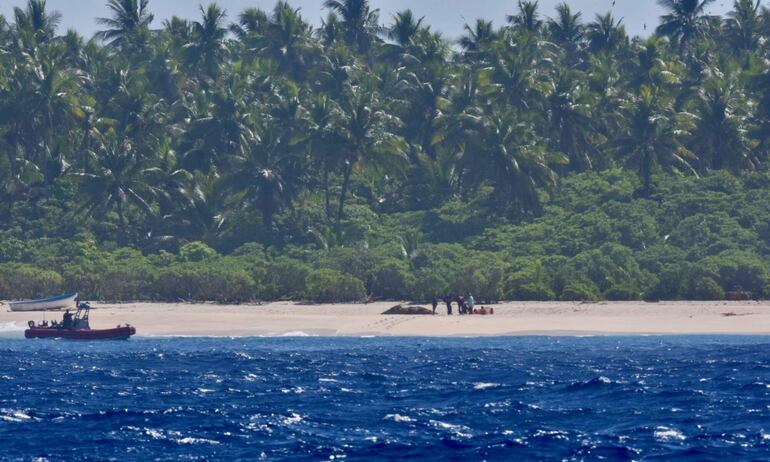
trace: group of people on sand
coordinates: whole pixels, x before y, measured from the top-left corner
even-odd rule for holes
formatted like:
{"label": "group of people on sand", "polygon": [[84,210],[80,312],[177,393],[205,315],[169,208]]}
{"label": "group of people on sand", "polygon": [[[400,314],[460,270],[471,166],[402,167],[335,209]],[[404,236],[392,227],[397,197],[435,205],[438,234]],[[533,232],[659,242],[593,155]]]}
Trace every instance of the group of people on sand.
{"label": "group of people on sand", "polygon": [[[448,316],[453,316],[453,303],[456,303],[458,308],[458,315],[465,315],[476,314],[480,312],[475,306],[475,301],[473,295],[467,291],[466,296],[460,295],[453,297],[449,295],[446,296],[442,299],[446,306]],[[431,303],[434,315],[435,315],[439,304],[438,298],[434,296]],[[486,315],[486,310],[483,306],[481,309]]]}

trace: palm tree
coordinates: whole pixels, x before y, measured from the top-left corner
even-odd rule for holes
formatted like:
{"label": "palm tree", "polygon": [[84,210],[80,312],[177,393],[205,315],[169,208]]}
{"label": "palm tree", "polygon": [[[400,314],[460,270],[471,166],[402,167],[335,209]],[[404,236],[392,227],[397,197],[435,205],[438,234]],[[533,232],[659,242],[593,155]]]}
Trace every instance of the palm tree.
{"label": "palm tree", "polygon": [[707,167],[715,169],[728,168],[736,172],[751,166],[749,159],[750,148],[747,136],[747,122],[746,99],[735,79],[728,76],[722,79],[716,79],[705,83],[698,93],[696,104],[697,121],[693,135],[690,149],[697,154],[702,164]]}
{"label": "palm tree", "polygon": [[522,119],[516,110],[508,108],[501,110],[497,110],[481,120],[475,128],[475,136],[468,141],[463,153],[462,162],[473,184],[480,185],[491,182],[496,200],[496,205],[502,210],[510,210],[510,205],[515,205],[520,213],[540,213],[542,209],[537,188],[554,186],[557,177],[549,164],[554,163],[563,164],[567,160],[561,155],[547,156],[541,142],[535,133],[533,125]]}
{"label": "palm tree", "polygon": [[57,10],[50,13],[46,12],[46,0],[28,0],[25,10],[18,7],[14,7],[15,26],[15,31],[24,43],[27,49],[31,49],[37,46],[52,40],[55,36],[57,28],[61,21],[61,15]]}
{"label": "palm tree", "polygon": [[660,35],[666,36],[670,38],[679,45],[680,54],[684,55],[690,42],[694,39],[705,35],[715,17],[706,15],[706,7],[716,0],[657,0],[659,5],[668,11],[666,15],[661,16],[661,24],[657,27],[656,32]]}
{"label": "palm tree", "polygon": [[106,41],[112,46],[124,50],[134,47],[142,47],[149,37],[149,27],[155,17],[148,10],[149,0],[108,0],[107,6],[112,12],[112,18],[98,18],[97,23],[107,27],[108,29],[97,32],[96,38]]}
{"label": "palm tree", "polygon": [[606,51],[613,51],[626,44],[628,40],[624,26],[622,26],[622,19],[616,21],[612,14],[609,12],[604,15],[596,15],[596,19],[586,27],[586,35],[589,45],[589,50],[595,53]]}
{"label": "palm tree", "polygon": [[761,0],[734,0],[733,11],[728,13],[728,18],[725,24],[726,28],[726,33],[733,50],[744,56],[749,55],[759,48],[762,35],[763,21],[760,8],[761,4]]}
{"label": "palm tree", "polygon": [[216,3],[212,3],[206,8],[199,6],[202,17],[200,22],[196,21],[192,23],[192,34],[191,41],[185,45],[185,56],[187,64],[195,69],[199,69],[203,76],[213,80],[219,75],[222,63],[229,53],[226,37],[228,30],[224,25],[226,14]]}
{"label": "palm tree", "polygon": [[146,162],[129,139],[119,136],[112,127],[104,133],[96,131],[94,137],[95,149],[88,153],[91,162],[90,173],[82,172],[72,174],[78,185],[79,194],[83,201],[80,211],[87,216],[113,211],[117,213],[119,227],[117,231],[119,245],[126,245],[129,230],[127,218],[128,208],[131,204],[146,215],[153,215],[152,200],[160,192],[154,170],[149,170]]}
{"label": "palm tree", "polygon": [[337,215],[337,228],[338,236],[341,231],[340,227],[344,212],[344,208],[350,186],[350,182],[353,171],[366,165],[379,166],[389,164],[396,167],[405,157],[405,146],[402,140],[392,132],[392,127],[399,122],[395,117],[382,110],[381,105],[376,93],[369,88],[360,86],[351,86],[347,91],[341,104],[342,110],[342,118],[340,126],[340,135],[344,141],[341,160],[343,181],[339,199],[339,205]]}
{"label": "palm tree", "polygon": [[666,170],[676,169],[698,175],[690,162],[697,160],[695,155],[684,147],[681,139],[687,132],[688,125],[682,117],[674,112],[671,103],[655,94],[649,87],[643,84],[638,95],[627,103],[625,107],[626,122],[624,132],[615,141],[616,148],[624,160],[638,170],[642,184],[641,195],[648,198],[652,191],[652,174],[656,167]]}
{"label": "palm tree", "polygon": [[518,5],[518,14],[506,16],[508,21],[515,30],[522,30],[531,34],[540,32],[543,26],[543,22],[540,18],[539,11],[539,1],[525,1],[519,0]]}
{"label": "palm tree", "polygon": [[[258,115],[256,132],[258,136],[257,141],[249,146],[248,150],[238,155],[227,157],[226,162],[228,172],[227,179],[233,191],[239,195],[242,204],[247,207],[253,207],[260,211],[264,227],[268,232],[272,231],[274,217],[282,205],[290,201],[293,193],[292,189],[302,163],[307,136],[306,131],[294,126],[286,126],[285,121],[266,113]],[[297,113],[302,110],[295,105],[295,117],[302,117]]]}
{"label": "palm tree", "polygon": [[485,48],[489,47],[499,36],[494,29],[492,22],[481,19],[478,19],[472,28],[469,24],[464,24],[465,35],[459,39],[459,43],[466,53],[473,54],[477,54],[483,52]]}
{"label": "palm tree", "polygon": [[283,74],[291,75],[296,81],[304,81],[307,70],[316,48],[311,39],[311,27],[303,21],[298,9],[294,9],[287,3],[279,0],[265,28],[260,54],[269,58],[278,64],[278,71]]}
{"label": "palm tree", "polygon": [[581,21],[582,13],[578,12],[573,14],[568,4],[562,3],[556,7],[557,17],[548,21],[548,29],[553,42],[563,47],[569,55],[574,54],[579,48],[584,36],[584,27]]}
{"label": "palm tree", "polygon": [[424,17],[417,19],[411,10],[409,9],[396,13],[393,18],[394,22],[388,30],[388,38],[393,41],[402,48],[404,48],[410,45],[416,36],[422,25]]}
{"label": "palm tree", "polygon": [[594,166],[590,155],[597,151],[590,138],[595,132],[592,110],[595,100],[594,95],[582,87],[581,83],[584,78],[579,71],[571,70],[558,70],[552,81],[552,87],[548,99],[549,105],[550,124],[553,142],[552,149],[563,154],[569,159],[569,167],[574,171],[580,171],[590,169]]}
{"label": "palm tree", "polygon": [[370,57],[370,52],[377,35],[382,32],[382,28],[379,24],[379,9],[371,9],[368,0],[324,0],[324,6],[337,14],[343,27],[347,44],[365,56]]}

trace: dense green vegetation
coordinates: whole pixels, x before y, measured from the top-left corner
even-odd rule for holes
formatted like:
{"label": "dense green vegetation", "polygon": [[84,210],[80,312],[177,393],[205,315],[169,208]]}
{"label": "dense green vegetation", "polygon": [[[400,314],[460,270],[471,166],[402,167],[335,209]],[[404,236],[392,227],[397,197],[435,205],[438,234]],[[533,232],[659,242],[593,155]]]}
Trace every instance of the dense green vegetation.
{"label": "dense green vegetation", "polygon": [[88,298],[240,301],[290,298],[329,301],[375,298],[426,300],[432,296],[471,290],[479,300],[719,299],[735,289],[770,297],[770,171],[770,13],[756,0],[738,0],[727,18],[706,16],[707,0],[659,0],[668,12],[651,38],[628,38],[621,22],[608,13],[590,20],[563,4],[548,19],[534,2],[519,2],[501,28],[481,19],[466,27],[466,34],[454,44],[407,10],[382,20],[365,0],[326,0],[329,15],[315,31],[289,3],[281,1],[269,12],[253,9],[228,14],[215,4],[202,7],[198,22],[172,18],[154,31],[148,0],[109,0],[112,17],[98,19],[104,30],[88,41],[73,31],[58,35],[59,13],[46,10],[45,0],[31,0],[10,19],[0,17],[0,298],[28,297],[75,289]]}

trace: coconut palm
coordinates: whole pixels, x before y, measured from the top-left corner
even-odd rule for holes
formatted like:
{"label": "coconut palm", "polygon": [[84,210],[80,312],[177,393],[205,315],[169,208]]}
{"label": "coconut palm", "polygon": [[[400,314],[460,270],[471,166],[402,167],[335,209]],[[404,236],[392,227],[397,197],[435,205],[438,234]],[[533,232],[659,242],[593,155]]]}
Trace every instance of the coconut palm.
{"label": "coconut palm", "polygon": [[96,37],[107,42],[111,45],[123,50],[136,46],[144,46],[149,35],[149,27],[155,17],[148,10],[149,0],[108,0],[107,5],[113,16],[109,18],[98,18],[97,23],[108,28],[97,33]]}
{"label": "coconut palm", "polygon": [[393,23],[388,30],[388,38],[393,41],[402,48],[404,48],[411,44],[422,26],[424,16],[417,19],[411,10],[408,9],[397,13],[393,16]]}
{"label": "coconut palm", "polygon": [[223,25],[227,14],[216,3],[212,3],[207,7],[200,6],[200,11],[202,16],[201,21],[192,22],[192,32],[191,41],[184,46],[186,63],[206,78],[213,79],[219,75],[222,63],[229,53],[226,37],[228,29]]}
{"label": "coconut palm", "polygon": [[475,185],[482,185],[488,181],[492,184],[497,207],[503,210],[514,210],[519,213],[540,213],[542,209],[537,187],[552,187],[555,183],[557,177],[550,164],[563,164],[567,160],[561,155],[546,155],[542,142],[536,135],[533,125],[522,118],[516,110],[509,108],[496,111],[481,120],[475,128],[475,136],[466,143],[461,162],[469,176],[469,180]]}
{"label": "coconut palm", "polygon": [[758,49],[761,40],[764,23],[760,8],[761,4],[761,0],[735,0],[733,10],[728,13],[728,18],[725,24],[727,37],[733,50],[742,55],[747,55]]}
{"label": "coconut palm", "polygon": [[79,212],[85,212],[85,216],[102,215],[108,212],[116,212],[118,219],[117,235],[119,244],[124,245],[128,243],[129,224],[127,218],[129,207],[133,206],[145,216],[153,215],[152,200],[160,192],[155,171],[150,169],[148,163],[136,149],[132,141],[121,136],[111,128],[104,132],[95,131],[94,140],[95,149],[89,151],[90,173],[82,172],[72,174],[78,186],[79,196],[83,200]]}
{"label": "coconut palm", "polygon": [[48,12],[46,8],[46,0],[28,0],[27,4],[25,9],[14,7],[14,14],[15,22],[14,29],[28,50],[51,40],[55,37],[57,27],[61,21],[61,15],[58,11]]}
{"label": "coconut palm", "polygon": [[376,166],[389,165],[396,168],[405,158],[405,143],[391,130],[400,122],[394,116],[384,111],[376,93],[368,87],[358,86],[350,86],[341,102],[342,114],[339,133],[343,141],[341,157],[343,182],[340,194],[337,215],[337,231],[341,232],[340,225],[343,217],[345,204],[349,190],[351,177],[354,171],[367,165]]}
{"label": "coconut palm", "polygon": [[668,170],[675,169],[697,175],[692,163],[697,160],[696,156],[683,145],[683,136],[688,133],[689,123],[674,111],[670,102],[656,94],[651,88],[645,85],[641,87],[639,94],[629,100],[624,109],[626,120],[623,134],[616,139],[615,146],[622,159],[629,165],[637,169],[642,183],[641,195],[646,198],[652,193],[652,175],[655,169]]}
{"label": "coconut palm", "polygon": [[612,14],[608,12],[604,15],[597,14],[594,22],[588,24],[586,28],[586,36],[589,46],[589,50],[595,53],[606,51],[613,51],[622,46],[628,43],[628,39],[624,27],[622,24],[622,19],[616,20]]}
{"label": "coconut palm", "polygon": [[661,23],[655,31],[660,35],[667,36],[676,42],[679,46],[680,53],[684,54],[690,42],[696,38],[704,36],[710,28],[710,23],[716,18],[706,14],[706,8],[716,0],[657,0],[659,5],[666,10],[666,14],[660,17]]}
{"label": "coconut palm", "polygon": [[466,24],[464,25],[465,35],[461,37],[459,43],[466,52],[467,55],[478,54],[482,52],[494,42],[499,37],[495,30],[492,22],[478,18],[473,26]]}
{"label": "coconut palm", "polygon": [[568,54],[574,54],[579,48],[584,37],[585,29],[581,20],[582,12],[573,13],[568,4],[562,3],[556,7],[557,17],[548,21],[548,28],[550,37],[553,42],[563,47]]}
{"label": "coconut palm", "polygon": [[715,79],[705,83],[698,93],[696,103],[696,112],[697,118],[696,125],[690,145],[690,149],[697,154],[702,165],[708,168],[719,169],[727,168],[737,172],[744,168],[751,167],[749,156],[750,150],[749,142],[747,138],[748,116],[746,109],[746,98],[735,79],[728,76],[721,79]]}
{"label": "coconut palm", "polygon": [[383,29],[379,24],[379,10],[371,8],[368,0],[324,0],[324,6],[337,14],[343,27],[345,39],[347,44],[365,56],[369,56],[373,44],[376,40],[377,35],[381,33]]}
{"label": "coconut palm", "polygon": [[539,33],[543,26],[543,22],[540,18],[539,11],[539,1],[525,1],[519,0],[518,5],[518,13],[515,15],[511,15],[507,16],[508,22],[512,25],[515,30],[522,30],[528,33]]}

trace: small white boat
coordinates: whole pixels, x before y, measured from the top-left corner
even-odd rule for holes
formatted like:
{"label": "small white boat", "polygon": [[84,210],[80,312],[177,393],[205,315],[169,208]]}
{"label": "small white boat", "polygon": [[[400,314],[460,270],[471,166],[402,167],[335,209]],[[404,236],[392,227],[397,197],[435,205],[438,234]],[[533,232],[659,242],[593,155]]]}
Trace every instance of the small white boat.
{"label": "small white boat", "polygon": [[37,300],[21,301],[9,302],[10,309],[17,312],[40,311],[59,310],[65,308],[75,308],[75,301],[78,296],[77,292],[74,294],[67,294],[49,298]]}

